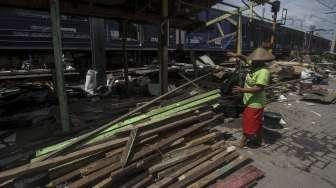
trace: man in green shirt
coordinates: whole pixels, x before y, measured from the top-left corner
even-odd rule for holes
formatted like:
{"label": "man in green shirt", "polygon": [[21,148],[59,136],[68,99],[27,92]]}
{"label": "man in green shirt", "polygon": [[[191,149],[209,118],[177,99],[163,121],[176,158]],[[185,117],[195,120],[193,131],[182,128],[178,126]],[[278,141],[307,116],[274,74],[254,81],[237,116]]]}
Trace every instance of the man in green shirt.
{"label": "man in green shirt", "polygon": [[257,141],[257,144],[260,145],[262,141],[262,137],[261,132],[262,128],[263,110],[266,104],[266,97],[264,89],[269,83],[270,79],[270,73],[265,64],[266,63],[276,58],[273,55],[264,49],[262,48],[258,48],[247,57],[242,55],[233,54],[228,52],[228,55],[240,58],[246,62],[251,66],[251,71],[247,74],[244,87],[236,86],[233,89],[233,93],[244,93],[243,100],[245,106],[243,114],[243,136],[241,141],[240,146],[243,147],[250,141]]}

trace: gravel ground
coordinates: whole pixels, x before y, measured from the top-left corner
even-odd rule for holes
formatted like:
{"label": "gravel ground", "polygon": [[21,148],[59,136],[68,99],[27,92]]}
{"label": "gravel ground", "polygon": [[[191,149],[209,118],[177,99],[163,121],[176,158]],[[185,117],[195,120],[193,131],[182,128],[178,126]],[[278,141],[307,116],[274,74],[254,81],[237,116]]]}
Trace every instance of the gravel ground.
{"label": "gravel ground", "polygon": [[[281,113],[287,124],[281,129],[274,130],[266,130],[265,133],[270,145],[262,148],[254,149],[243,149],[242,152],[254,159],[253,164],[265,172],[266,176],[257,183],[254,187],[267,188],[287,187],[292,188],[327,188],[336,187],[336,104],[326,105],[315,103],[311,103],[300,101],[300,97],[294,94],[287,94],[288,101],[280,103],[280,102],[269,104],[265,110],[269,111]],[[329,89],[336,89],[336,80],[329,81]]]}

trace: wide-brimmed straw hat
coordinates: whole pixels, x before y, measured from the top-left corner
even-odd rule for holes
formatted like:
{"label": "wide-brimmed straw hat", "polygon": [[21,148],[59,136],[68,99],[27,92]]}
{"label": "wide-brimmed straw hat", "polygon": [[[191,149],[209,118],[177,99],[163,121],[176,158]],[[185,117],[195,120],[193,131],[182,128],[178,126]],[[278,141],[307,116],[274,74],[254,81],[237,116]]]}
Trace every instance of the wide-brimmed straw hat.
{"label": "wide-brimmed straw hat", "polygon": [[254,50],[248,57],[249,60],[254,61],[271,61],[275,59],[275,56],[271,53],[266,50],[267,49],[262,48],[258,48]]}

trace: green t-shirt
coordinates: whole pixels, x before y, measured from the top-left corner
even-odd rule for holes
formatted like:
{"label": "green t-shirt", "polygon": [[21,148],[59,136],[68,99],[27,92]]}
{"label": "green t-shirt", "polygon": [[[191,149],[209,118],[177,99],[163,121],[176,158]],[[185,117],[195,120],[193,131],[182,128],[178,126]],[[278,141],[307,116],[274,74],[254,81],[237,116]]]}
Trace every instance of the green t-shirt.
{"label": "green t-shirt", "polygon": [[[263,85],[265,86],[269,84],[270,77],[270,73],[268,69],[264,68],[262,68],[260,69],[246,75],[245,84],[244,88],[249,88],[253,87],[257,85]],[[243,101],[246,106],[253,108],[264,108],[264,107],[266,103],[266,96],[265,91],[261,91],[263,92],[253,93],[244,93]]]}

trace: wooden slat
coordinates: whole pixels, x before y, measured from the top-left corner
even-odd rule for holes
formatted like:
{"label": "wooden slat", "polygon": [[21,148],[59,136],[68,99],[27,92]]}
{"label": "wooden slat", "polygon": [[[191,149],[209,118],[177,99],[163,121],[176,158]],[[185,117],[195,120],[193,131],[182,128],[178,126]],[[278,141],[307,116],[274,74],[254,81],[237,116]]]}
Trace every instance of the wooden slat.
{"label": "wooden slat", "polygon": [[124,148],[121,158],[121,163],[123,167],[125,167],[129,161],[130,157],[131,159],[134,153],[134,145],[136,145],[139,139],[138,137],[139,131],[138,133],[139,129],[137,128],[133,128],[135,129],[131,130],[130,135],[127,142],[126,146]]}

